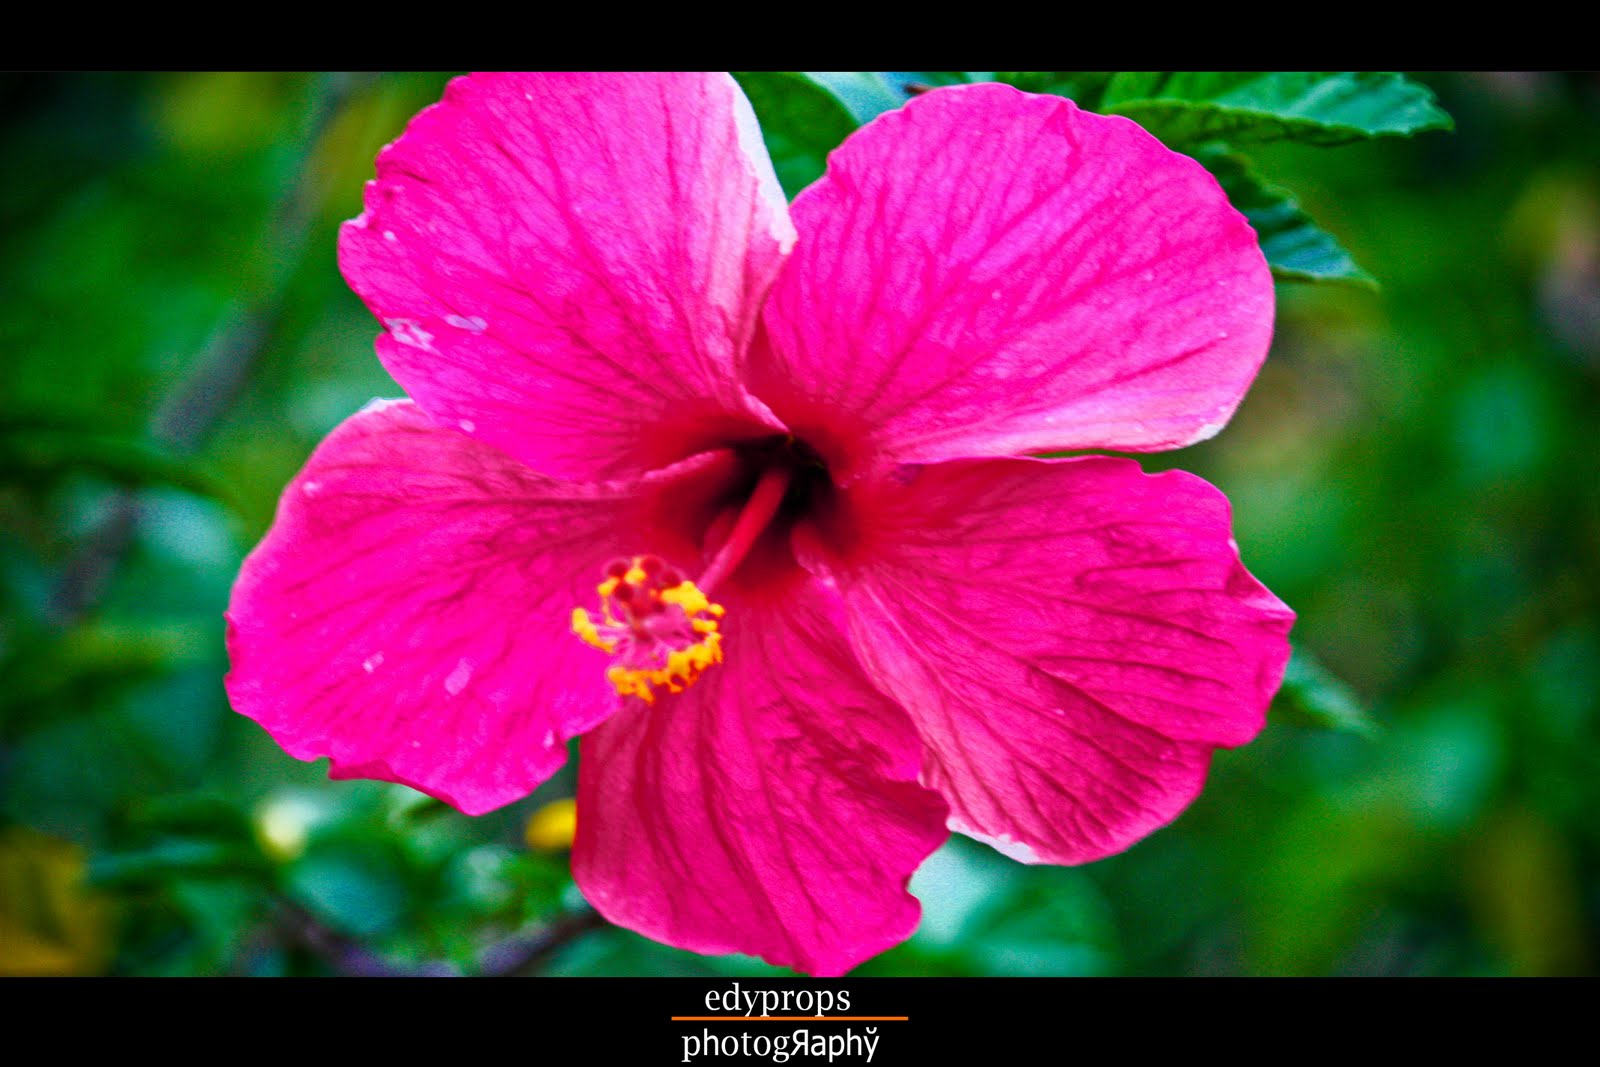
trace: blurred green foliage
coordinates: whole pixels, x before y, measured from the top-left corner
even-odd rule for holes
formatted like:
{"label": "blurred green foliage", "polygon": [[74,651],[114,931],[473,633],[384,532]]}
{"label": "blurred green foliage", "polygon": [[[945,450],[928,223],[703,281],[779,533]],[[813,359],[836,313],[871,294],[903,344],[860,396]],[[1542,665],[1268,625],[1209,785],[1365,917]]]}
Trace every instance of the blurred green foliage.
{"label": "blurred green foliage", "polygon": [[[1288,234],[1280,278],[1371,275],[1382,288],[1282,284],[1274,352],[1230,428],[1210,442],[1145,462],[1199,471],[1229,493],[1245,562],[1300,615],[1291,680],[1260,740],[1216,757],[1210,786],[1182,819],[1122,855],[1080,869],[1025,868],[961,838],[931,858],[912,883],[926,910],[917,936],[859,969],[864,974],[1560,974],[1593,972],[1600,948],[1600,513],[1600,80],[1593,75],[1426,75],[1457,132],[1319,148],[1294,140],[1343,141],[1360,122],[1443,126],[1438,106],[1412,82],[1370,81],[1393,106],[1374,113],[1358,79],[1320,97],[1296,82],[1037,72],[999,77],[1155,123],[1208,163],[1265,234]],[[522,829],[531,813],[573,791],[570,767],[522,804],[473,820],[397,785],[325,781],[323,766],[295,762],[225,702],[222,610],[239,561],[270,524],[278,492],[323,435],[372,397],[399,394],[371,352],[375,324],[337,274],[336,225],[356,213],[375,151],[442,91],[445,75],[162,74],[0,76],[0,349],[0,862],[0,973],[285,974],[378,968],[476,971],[493,945],[582,912],[562,852],[530,848]],[[996,75],[969,71],[808,76],[741,73],[791,195],[821,172],[828,151],[858,123],[925,87]],[[772,970],[744,957],[705,959],[590,923],[526,966],[548,973],[753,974]],[[1248,145],[1248,163],[1213,139]],[[1174,106],[1207,90],[1201,111]]]}

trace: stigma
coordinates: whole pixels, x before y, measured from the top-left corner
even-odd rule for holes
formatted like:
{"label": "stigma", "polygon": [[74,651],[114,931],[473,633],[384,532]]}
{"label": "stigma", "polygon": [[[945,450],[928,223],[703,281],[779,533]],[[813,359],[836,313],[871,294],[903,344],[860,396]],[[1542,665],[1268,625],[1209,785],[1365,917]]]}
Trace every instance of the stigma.
{"label": "stigma", "polygon": [[709,667],[723,660],[718,620],[724,613],[723,606],[710,602],[702,590],[656,556],[643,555],[610,563],[596,589],[601,601],[598,619],[582,606],[572,609],[572,630],[588,644],[611,655],[614,659],[605,676],[621,696],[633,695],[653,704],[658,689],[677,694],[687,688]]}

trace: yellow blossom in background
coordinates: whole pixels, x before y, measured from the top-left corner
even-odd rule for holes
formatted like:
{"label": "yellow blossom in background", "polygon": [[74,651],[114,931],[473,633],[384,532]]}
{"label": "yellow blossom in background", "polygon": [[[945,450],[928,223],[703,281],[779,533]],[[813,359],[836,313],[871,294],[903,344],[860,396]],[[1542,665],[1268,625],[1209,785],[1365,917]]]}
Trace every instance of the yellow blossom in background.
{"label": "yellow blossom in background", "polygon": [[546,804],[531,815],[525,827],[525,839],[530,848],[541,851],[554,851],[570,849],[574,838],[576,826],[576,804],[572,798],[563,798]]}
{"label": "yellow blossom in background", "polygon": [[74,844],[18,827],[0,829],[0,976],[46,976],[101,974],[107,961],[109,924],[104,901],[85,887],[86,861],[83,850]]}

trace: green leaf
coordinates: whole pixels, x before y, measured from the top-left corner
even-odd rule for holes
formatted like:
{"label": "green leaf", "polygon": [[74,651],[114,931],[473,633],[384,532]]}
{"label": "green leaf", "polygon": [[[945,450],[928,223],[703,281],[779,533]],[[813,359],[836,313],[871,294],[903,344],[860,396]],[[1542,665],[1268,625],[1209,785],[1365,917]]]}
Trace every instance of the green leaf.
{"label": "green leaf", "polygon": [[1070,98],[1081,107],[1098,111],[1103,93],[1115,72],[1026,71],[1022,72],[997,72],[994,79],[1027,92],[1060,95]]}
{"label": "green leaf", "polygon": [[0,414],[0,482],[44,488],[77,471],[92,474],[112,483],[133,488],[155,485],[169,485],[218,500],[232,507],[236,503],[227,486],[187,457],[178,455],[150,441],[111,434],[87,420],[19,414]]}
{"label": "green leaf", "polygon": [[1332,236],[1316,225],[1286,190],[1268,183],[1255,173],[1243,157],[1217,150],[1196,152],[1196,156],[1218,180],[1236,209],[1243,213],[1255,229],[1263,251],[1275,277],[1286,281],[1335,282],[1376,289],[1377,283]]}
{"label": "green leaf", "polygon": [[898,91],[883,74],[876,72],[805,72],[806,76],[835,97],[858,124],[863,124],[885,112],[902,106],[906,101],[905,93]]}
{"label": "green leaf", "polygon": [[886,71],[876,73],[898,94],[900,104],[921,92],[940,87],[967,84],[983,80],[992,80],[992,75],[982,72],[940,71]]}
{"label": "green leaf", "polygon": [[[1083,975],[1116,970],[1118,954],[1110,909],[1092,882],[1079,871],[1022,865],[966,838],[956,836],[928,858],[912,878],[912,892],[924,903],[924,921],[909,943],[895,950],[904,966],[914,966],[925,973],[947,967],[955,974],[1006,975]],[[862,974],[895,974],[895,968],[869,962]]]}
{"label": "green leaf", "polygon": [[358,937],[371,937],[387,933],[399,926],[408,909],[408,897],[402,874],[372,851],[321,850],[312,852],[290,867],[287,886],[292,897],[342,933]]}
{"label": "green leaf", "polygon": [[828,153],[857,128],[858,121],[839,98],[803,72],[735,72],[734,76],[750,100],[761,127],[763,137],[783,189],[790,198],[823,174]]}
{"label": "green leaf", "polygon": [[253,831],[249,817],[239,801],[221,794],[206,792],[191,792],[139,798],[129,808],[129,821],[139,828],[224,842],[251,843]]}
{"label": "green leaf", "polygon": [[1285,673],[1281,688],[1273,706],[1273,714],[1283,714],[1296,723],[1372,737],[1381,729],[1361,705],[1351,690],[1309,654],[1300,649],[1294,649]]}
{"label": "green leaf", "polygon": [[13,739],[63,713],[91,712],[101,705],[107,691],[119,691],[136,682],[158,677],[204,660],[216,639],[216,626],[196,620],[125,622],[92,620],[60,636],[50,630],[22,635],[11,653],[0,660],[7,684],[0,688],[0,738]]}
{"label": "green leaf", "polygon": [[992,80],[991,72],[938,71],[850,72],[802,72],[764,71],[733,73],[753,106],[782,188],[790,198],[823,174],[827,155],[861,125],[883,113],[904,105],[912,96],[927,89]]}
{"label": "green leaf", "polygon": [[1410,135],[1427,130],[1453,128],[1451,117],[1438,106],[1430,89],[1391,72],[1385,72],[1119,72],[1108,82],[1099,110],[1130,117],[1172,146],[1222,138],[1240,144],[1289,139],[1323,146],[1381,136]]}
{"label": "green leaf", "polygon": [[261,888],[232,878],[208,878],[181,878],[170,885],[168,893],[183,915],[197,942],[194,947],[195,963],[187,973],[216,973],[223,970],[250,938],[259,917],[267,911],[269,897]]}
{"label": "green leaf", "polygon": [[265,875],[265,867],[256,851],[252,848],[216,841],[187,838],[171,838],[146,848],[96,855],[89,863],[89,876],[93,883],[106,886],[139,887],[158,886],[181,877],[214,876]]}

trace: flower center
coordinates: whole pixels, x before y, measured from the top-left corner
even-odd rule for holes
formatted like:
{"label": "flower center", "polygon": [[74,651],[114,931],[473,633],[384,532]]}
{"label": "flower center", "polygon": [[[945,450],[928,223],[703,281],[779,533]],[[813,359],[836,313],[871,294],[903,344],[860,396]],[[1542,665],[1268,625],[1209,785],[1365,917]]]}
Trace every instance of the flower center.
{"label": "flower center", "polygon": [[605,675],[621,696],[635,695],[653,704],[657,689],[680,693],[713,664],[721,662],[723,637],[718,622],[726,610],[708,599],[710,592],[742,562],[781,506],[793,474],[787,467],[771,468],[760,477],[698,585],[655,555],[642,555],[608,564],[605,579],[595,588],[600,597],[599,619],[582,607],[573,608],[571,629],[590,645],[610,654],[615,659]]}
{"label": "flower center", "polygon": [[608,565],[606,578],[596,588],[602,602],[598,621],[584,607],[573,608],[572,628],[585,642],[612,655],[615,661],[606,676],[621,696],[636,695],[653,703],[655,687],[679,693],[722,657],[718,618],[725,614],[722,606],[710,602],[699,588],[657,557],[646,555]]}

